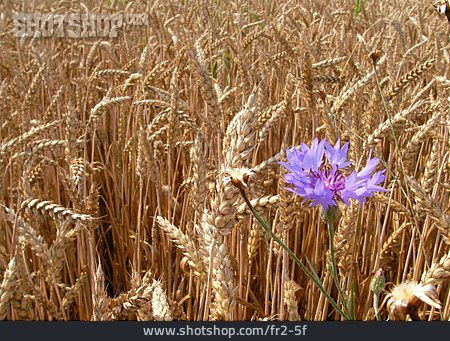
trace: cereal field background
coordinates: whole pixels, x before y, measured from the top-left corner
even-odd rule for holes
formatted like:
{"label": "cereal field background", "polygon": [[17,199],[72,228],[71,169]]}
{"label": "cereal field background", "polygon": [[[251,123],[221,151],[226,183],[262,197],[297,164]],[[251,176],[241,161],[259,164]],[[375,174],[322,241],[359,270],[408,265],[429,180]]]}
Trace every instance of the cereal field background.
{"label": "cereal field background", "polygon": [[[343,320],[326,298],[291,258],[255,220],[229,174],[252,173],[244,192],[275,234],[306,264],[308,259],[328,292],[341,308],[345,305],[327,268],[329,245],[327,230],[317,207],[310,208],[302,199],[286,189],[284,168],[277,163],[285,159],[285,150],[317,138],[350,143],[348,157],[355,167],[365,164],[370,151],[380,159],[379,169],[386,168],[385,191],[376,194],[364,204],[341,205],[341,217],[335,225],[334,245],[339,285],[351,300],[352,317],[358,320],[376,320],[371,281],[381,267],[386,283],[378,298],[380,319],[450,320],[449,183],[450,25],[445,15],[439,13],[429,0],[370,1],[355,15],[355,1],[129,1],[102,2],[48,1],[1,2],[0,13],[0,320]],[[123,27],[116,38],[16,38],[13,33],[13,13],[87,13],[147,13],[148,25]]]}

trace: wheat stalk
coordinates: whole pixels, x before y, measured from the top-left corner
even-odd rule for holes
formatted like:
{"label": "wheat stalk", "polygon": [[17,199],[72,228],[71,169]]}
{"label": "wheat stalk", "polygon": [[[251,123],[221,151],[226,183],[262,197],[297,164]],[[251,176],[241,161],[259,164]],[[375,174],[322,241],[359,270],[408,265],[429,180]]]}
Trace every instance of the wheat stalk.
{"label": "wheat stalk", "polygon": [[183,252],[183,253],[188,259],[188,263],[191,267],[196,275],[200,280],[204,279],[206,272],[203,266],[200,255],[198,254],[197,249],[193,241],[185,234],[167,220],[162,217],[157,217],[156,220],[161,229],[165,231]]}
{"label": "wheat stalk", "polygon": [[437,285],[444,282],[450,275],[450,253],[445,254],[439,261],[433,263],[427,271],[423,273],[421,281],[424,285]]}
{"label": "wheat stalk", "polygon": [[8,264],[8,265],[3,276],[3,279],[0,285],[0,320],[4,320],[6,317],[8,306],[8,304],[14,293],[13,287],[15,283],[17,274],[16,271],[17,266],[16,257],[12,257]]}

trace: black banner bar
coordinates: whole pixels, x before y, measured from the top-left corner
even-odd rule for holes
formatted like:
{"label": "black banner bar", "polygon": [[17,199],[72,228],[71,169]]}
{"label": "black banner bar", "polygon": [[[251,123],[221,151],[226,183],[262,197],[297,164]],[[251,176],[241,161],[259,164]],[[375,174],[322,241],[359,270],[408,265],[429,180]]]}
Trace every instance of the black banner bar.
{"label": "black banner bar", "polygon": [[68,339],[81,341],[94,340],[142,340],[146,339],[177,340],[189,339],[193,337],[205,339],[213,337],[217,340],[242,340],[254,337],[268,339],[278,338],[280,340],[299,340],[303,339],[316,340],[330,340],[335,339],[349,341],[353,340],[362,341],[366,339],[383,341],[388,340],[404,341],[416,340],[427,341],[436,338],[447,339],[450,334],[450,324],[446,322],[305,322],[146,322],[133,322],[122,322],[0,322],[0,340],[54,340],[63,341]]}

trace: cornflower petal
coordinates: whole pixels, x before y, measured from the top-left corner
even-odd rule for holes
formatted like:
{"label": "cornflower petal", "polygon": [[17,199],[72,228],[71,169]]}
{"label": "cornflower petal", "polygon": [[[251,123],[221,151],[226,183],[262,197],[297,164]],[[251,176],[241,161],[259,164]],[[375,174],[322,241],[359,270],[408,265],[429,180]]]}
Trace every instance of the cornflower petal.
{"label": "cornflower petal", "polygon": [[380,186],[377,186],[382,182],[383,182],[386,177],[383,173],[386,171],[384,169],[383,171],[375,172],[372,176],[367,182],[367,190],[373,192],[381,191],[386,192],[388,191],[384,188]]}
{"label": "cornflower petal", "polygon": [[367,163],[365,167],[357,174],[359,178],[367,178],[373,171],[377,165],[379,160],[378,158],[371,158],[371,155],[372,151],[370,151]]}
{"label": "cornflower petal", "polygon": [[311,146],[312,147],[308,149],[304,155],[303,162],[303,168],[306,172],[306,170],[318,171],[323,162],[324,150],[324,146],[325,140],[323,140],[319,143],[317,137],[313,142]]}
{"label": "cornflower petal", "polygon": [[352,164],[350,163],[352,162],[346,161],[348,150],[349,142],[345,143],[343,147],[341,149],[340,146],[340,140],[339,138],[334,148],[326,141],[325,142],[325,153],[329,162],[333,167],[334,168],[342,169],[347,167]]}
{"label": "cornflower petal", "polygon": [[310,207],[321,205],[324,211],[325,212],[329,206],[337,206],[333,199],[333,192],[325,187],[323,183],[320,179],[316,181],[314,188],[305,188],[306,194],[306,198],[312,200]]}

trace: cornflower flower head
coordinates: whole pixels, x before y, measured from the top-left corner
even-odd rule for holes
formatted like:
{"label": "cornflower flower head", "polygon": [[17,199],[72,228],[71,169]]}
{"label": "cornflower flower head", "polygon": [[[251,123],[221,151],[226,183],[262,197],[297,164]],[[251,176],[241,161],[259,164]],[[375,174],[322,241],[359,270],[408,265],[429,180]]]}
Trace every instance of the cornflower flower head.
{"label": "cornflower flower head", "polygon": [[385,169],[373,173],[379,161],[377,157],[372,158],[370,152],[366,166],[359,171],[349,169],[351,162],[347,161],[348,143],[340,147],[340,139],[333,148],[324,138],[320,143],[316,137],[310,147],[302,143],[298,148],[287,149],[286,154],[287,162],[279,162],[290,172],[285,175],[285,181],[293,186],[286,189],[304,198],[305,201],[311,201],[310,207],[320,205],[325,214],[330,207],[337,206],[339,201],[349,204],[349,199],[356,199],[361,205],[376,192],[388,191],[379,185],[385,178]]}

